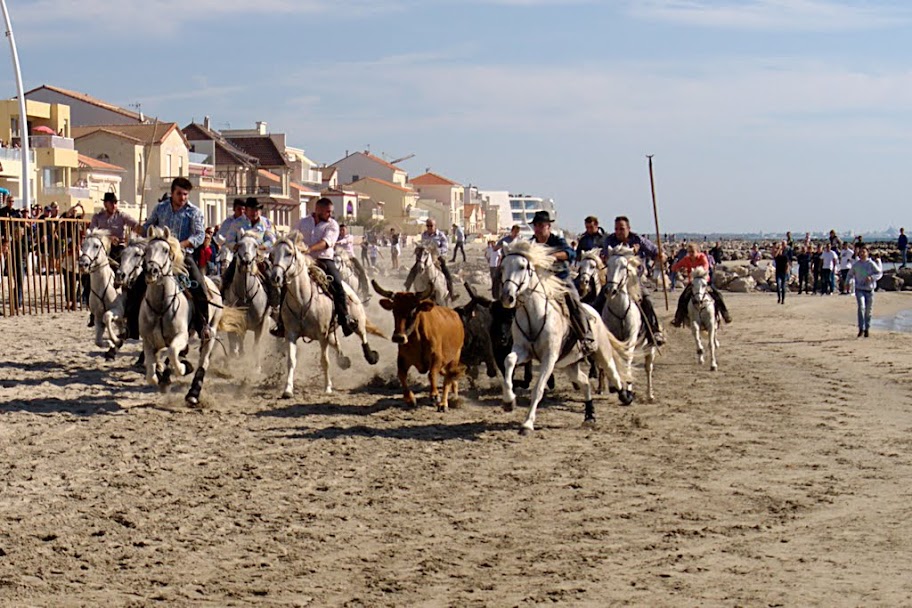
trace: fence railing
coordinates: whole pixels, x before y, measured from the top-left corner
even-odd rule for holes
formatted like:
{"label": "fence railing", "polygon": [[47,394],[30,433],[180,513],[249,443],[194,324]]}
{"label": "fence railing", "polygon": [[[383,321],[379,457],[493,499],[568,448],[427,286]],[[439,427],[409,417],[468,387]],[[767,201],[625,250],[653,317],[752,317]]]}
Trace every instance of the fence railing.
{"label": "fence railing", "polygon": [[6,316],[33,315],[85,309],[78,265],[81,246],[88,220],[59,218],[39,220],[34,219],[0,218],[0,314]]}

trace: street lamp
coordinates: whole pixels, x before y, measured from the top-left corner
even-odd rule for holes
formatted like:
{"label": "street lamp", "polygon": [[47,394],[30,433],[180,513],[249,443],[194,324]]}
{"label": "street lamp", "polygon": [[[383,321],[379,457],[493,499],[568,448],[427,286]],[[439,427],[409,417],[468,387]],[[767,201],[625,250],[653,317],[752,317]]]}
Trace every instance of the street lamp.
{"label": "street lamp", "polygon": [[21,194],[22,203],[25,209],[28,209],[31,202],[30,195],[30,170],[28,128],[26,106],[21,73],[17,49],[7,7],[5,0],[0,0],[0,7],[3,13],[6,29],[6,35],[9,39],[13,64],[17,87],[19,104],[20,117],[19,121],[22,159]]}

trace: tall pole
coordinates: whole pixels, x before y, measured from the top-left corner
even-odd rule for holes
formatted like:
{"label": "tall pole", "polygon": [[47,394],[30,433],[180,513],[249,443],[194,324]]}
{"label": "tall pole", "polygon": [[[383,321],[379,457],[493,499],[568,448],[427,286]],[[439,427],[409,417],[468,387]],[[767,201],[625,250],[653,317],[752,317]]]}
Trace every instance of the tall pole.
{"label": "tall pole", "polygon": [[31,202],[30,195],[30,171],[28,127],[26,104],[17,49],[9,15],[5,0],[0,0],[0,7],[3,13],[6,29],[6,35],[9,40],[18,94],[20,118],[19,123],[20,129],[22,173],[20,182],[23,208],[28,209]]}
{"label": "tall pole", "polygon": [[652,159],[654,155],[647,155],[649,168],[649,173],[655,224],[656,234],[656,244],[662,259],[658,262],[662,264],[661,272],[663,291],[665,301],[666,311],[669,311],[669,302],[664,265],[664,253],[662,246],[657,207],[654,180]]}

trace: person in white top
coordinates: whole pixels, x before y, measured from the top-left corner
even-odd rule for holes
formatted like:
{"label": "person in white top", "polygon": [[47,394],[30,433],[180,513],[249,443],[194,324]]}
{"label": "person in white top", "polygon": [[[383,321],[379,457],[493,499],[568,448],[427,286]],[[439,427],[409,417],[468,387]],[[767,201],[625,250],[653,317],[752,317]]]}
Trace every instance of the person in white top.
{"label": "person in white top", "polygon": [[840,295],[845,295],[849,293],[848,284],[848,277],[849,271],[852,267],[855,257],[854,251],[847,241],[842,244],[842,249],[839,253],[839,273],[840,281],[839,283]]}
{"label": "person in white top", "polygon": [[831,245],[827,243],[821,257],[822,262],[821,271],[821,294],[831,295],[835,287],[835,273],[838,266],[838,262],[839,258],[837,253],[833,250]]}
{"label": "person in white top", "polygon": [[363,304],[367,303],[371,297],[369,290],[369,281],[364,267],[360,260],[356,257],[354,250],[354,237],[350,234],[346,224],[339,224],[339,236],[335,246],[336,249],[345,251],[354,270],[358,277],[360,290],[359,296]]}
{"label": "person in white top", "polygon": [[488,240],[485,253],[485,257],[488,263],[492,284],[492,296],[495,301],[500,300],[501,282],[501,271],[500,267],[501,259],[501,251],[495,248],[496,244],[495,240]]}
{"label": "person in white top", "polygon": [[867,248],[864,244],[860,244],[855,248],[859,258],[848,272],[855,283],[855,292],[857,303],[858,337],[869,337],[869,332],[873,307],[874,292],[878,281],[883,275],[881,259],[869,260]]}
{"label": "person in white top", "polygon": [[[340,234],[338,222],[332,218],[333,210],[333,203],[330,199],[323,197],[316,202],[314,213],[301,219],[295,229],[302,234],[304,243],[309,247],[309,253],[319,267],[331,277],[330,288],[339,325],[346,337],[352,334],[357,324],[349,314],[342,278],[334,261],[334,247]],[[279,323],[272,333],[278,337],[284,337],[284,327]]]}

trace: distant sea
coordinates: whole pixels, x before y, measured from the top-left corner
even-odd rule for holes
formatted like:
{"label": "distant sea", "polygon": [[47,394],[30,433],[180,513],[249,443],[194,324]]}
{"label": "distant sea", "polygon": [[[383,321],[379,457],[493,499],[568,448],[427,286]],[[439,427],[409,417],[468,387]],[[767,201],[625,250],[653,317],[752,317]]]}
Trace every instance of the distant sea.
{"label": "distant sea", "polygon": [[[872,320],[871,325],[875,328],[893,331],[912,332],[912,310],[904,310],[893,316],[887,317],[877,317],[875,312],[875,316]],[[875,304],[875,310],[876,312],[876,302]]]}

